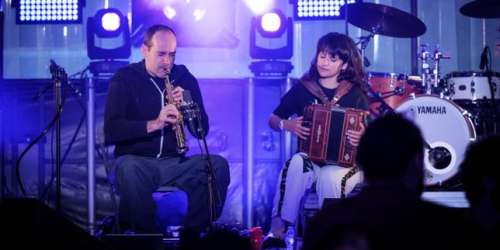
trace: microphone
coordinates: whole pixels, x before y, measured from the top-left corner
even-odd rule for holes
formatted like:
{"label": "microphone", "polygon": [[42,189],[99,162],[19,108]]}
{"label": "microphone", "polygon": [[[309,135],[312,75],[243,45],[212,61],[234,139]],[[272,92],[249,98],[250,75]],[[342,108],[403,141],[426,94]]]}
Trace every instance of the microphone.
{"label": "microphone", "polygon": [[50,64],[49,69],[51,74],[54,75],[59,71],[60,71],[61,67],[55,63],[56,62],[52,59],[50,59]]}
{"label": "microphone", "polygon": [[180,107],[180,110],[186,123],[188,123],[188,124],[190,131],[194,132],[196,133],[203,128],[197,128],[197,124],[200,122],[196,122],[200,120],[200,111],[198,106],[193,100],[189,90],[184,90],[183,93],[183,102]]}
{"label": "microphone", "polygon": [[372,64],[371,63],[367,57],[365,57],[367,56],[363,57],[363,63],[364,67],[368,67]]}
{"label": "microphone", "polygon": [[[50,59],[50,64],[49,69],[53,79],[57,79],[63,81],[65,81],[67,84],[73,91],[78,97],[82,97],[83,93],[69,81],[68,77],[67,77],[63,67],[59,66],[53,59]],[[39,98],[39,96],[38,96],[33,99],[38,98]]]}
{"label": "microphone", "polygon": [[487,46],[486,45],[482,52],[480,62],[480,66],[479,66],[481,70],[484,70],[485,68],[488,64],[487,51],[488,53],[489,47]]}

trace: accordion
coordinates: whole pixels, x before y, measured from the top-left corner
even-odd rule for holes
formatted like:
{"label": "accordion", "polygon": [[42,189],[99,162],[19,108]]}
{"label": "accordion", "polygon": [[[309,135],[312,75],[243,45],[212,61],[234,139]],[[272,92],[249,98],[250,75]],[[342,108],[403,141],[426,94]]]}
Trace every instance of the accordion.
{"label": "accordion", "polygon": [[369,113],[368,111],[351,108],[343,108],[335,106],[320,104],[313,104],[305,108],[303,118],[303,126],[310,128],[310,134],[306,140],[299,139],[299,151],[307,154],[311,160],[319,163],[339,165],[343,167],[351,167],[355,165],[355,161],[357,148],[349,143],[346,132],[349,130],[354,130],[356,131],[361,129],[361,123],[366,124],[366,118]]}

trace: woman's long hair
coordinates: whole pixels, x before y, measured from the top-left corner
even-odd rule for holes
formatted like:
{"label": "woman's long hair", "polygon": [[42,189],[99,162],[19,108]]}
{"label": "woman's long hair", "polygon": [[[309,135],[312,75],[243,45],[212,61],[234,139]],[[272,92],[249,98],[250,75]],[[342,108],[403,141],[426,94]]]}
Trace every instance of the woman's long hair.
{"label": "woman's long hair", "polygon": [[363,86],[365,74],[363,68],[361,56],[358,49],[352,39],[346,35],[335,32],[332,32],[325,35],[319,39],[315,56],[311,64],[309,71],[302,78],[317,82],[319,80],[320,76],[317,69],[317,58],[320,52],[324,52],[328,53],[332,57],[338,56],[338,58],[347,63],[347,68],[341,71],[338,77],[339,82],[344,80],[352,83],[352,84],[360,86],[365,91],[365,87]]}

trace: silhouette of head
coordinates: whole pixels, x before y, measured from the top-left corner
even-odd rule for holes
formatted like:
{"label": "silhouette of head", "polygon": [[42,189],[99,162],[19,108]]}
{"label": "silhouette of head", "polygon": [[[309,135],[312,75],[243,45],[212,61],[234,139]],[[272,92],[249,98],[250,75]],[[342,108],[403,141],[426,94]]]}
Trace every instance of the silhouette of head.
{"label": "silhouette of head", "polygon": [[423,138],[419,129],[416,125],[399,114],[388,114],[373,121],[367,128],[360,141],[357,154],[357,161],[363,171],[368,184],[376,182],[395,181],[401,181],[409,188],[418,192],[422,192],[423,186]]}
{"label": "silhouette of head", "polygon": [[500,214],[500,169],[498,165],[498,155],[500,147],[500,135],[485,138],[475,143],[470,144],[466,152],[464,161],[460,164],[461,173],[466,195],[467,198],[472,207],[476,207],[482,200],[486,199],[498,214]]}
{"label": "silhouette of head", "polygon": [[241,236],[238,231],[222,227],[224,228],[215,228],[210,231],[204,236],[200,240],[196,249],[217,250],[251,250],[252,248],[251,243],[249,237]]}

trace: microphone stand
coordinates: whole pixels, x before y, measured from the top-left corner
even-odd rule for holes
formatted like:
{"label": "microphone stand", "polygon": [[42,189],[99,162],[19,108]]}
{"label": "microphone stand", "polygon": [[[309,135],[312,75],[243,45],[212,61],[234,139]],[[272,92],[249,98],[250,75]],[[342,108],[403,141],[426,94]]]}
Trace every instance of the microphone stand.
{"label": "microphone stand", "polygon": [[[213,164],[210,157],[208,146],[206,139],[206,134],[203,127],[202,123],[201,114],[200,110],[197,104],[193,102],[192,105],[192,118],[189,118],[189,123],[191,127],[191,131],[195,133],[197,138],[202,141],[203,146],[201,149],[201,153],[205,162],[206,171],[207,171],[208,184],[209,206],[209,215],[210,223],[209,227],[212,229],[212,224],[216,218],[216,214],[217,208],[221,206],[220,195],[216,186],[216,178],[214,169]],[[193,119],[195,117],[197,122],[196,125]]]}
{"label": "microphone stand", "polygon": [[[59,212],[61,211],[61,120],[59,116],[55,123],[55,139],[56,147],[55,151],[56,151],[55,161],[56,181],[55,206],[56,211]],[[51,67],[52,76],[54,81],[54,85],[55,111],[57,113],[61,112],[60,108],[62,105],[62,81],[59,76],[60,72],[60,68],[54,63]]]}

